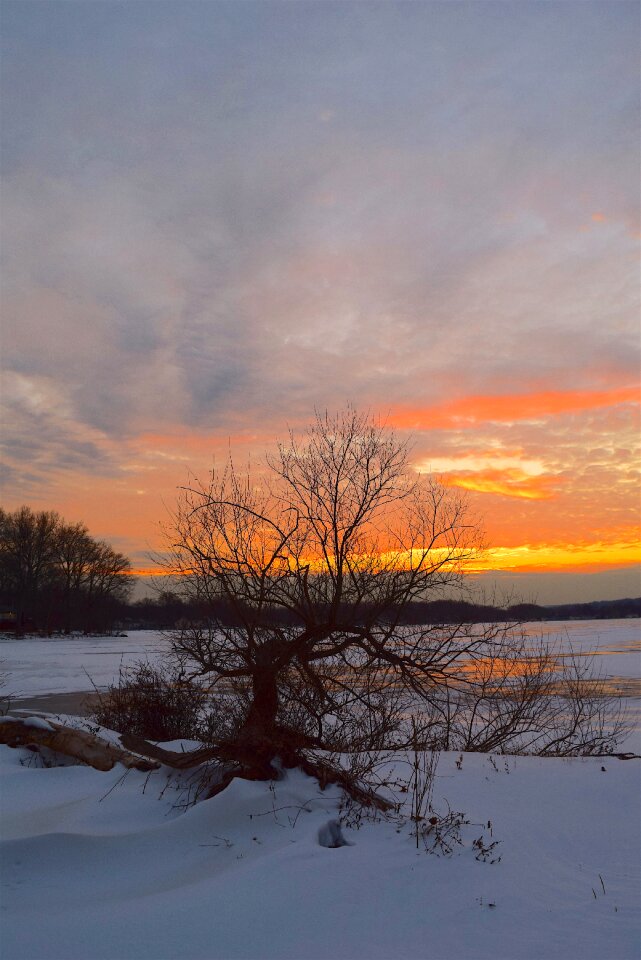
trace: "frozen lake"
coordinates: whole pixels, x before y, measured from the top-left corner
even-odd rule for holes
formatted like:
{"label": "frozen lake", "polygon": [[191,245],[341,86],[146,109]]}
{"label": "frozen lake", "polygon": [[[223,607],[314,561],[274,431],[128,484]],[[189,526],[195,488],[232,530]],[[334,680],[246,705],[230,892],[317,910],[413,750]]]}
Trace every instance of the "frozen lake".
{"label": "frozen lake", "polygon": [[[14,698],[28,698],[51,694],[91,691],[94,686],[104,690],[117,676],[121,665],[126,666],[140,660],[157,660],[169,650],[168,641],[157,631],[131,631],[126,637],[97,637],[87,636],[43,638],[35,637],[17,638],[6,636],[0,638],[0,668],[9,675],[5,689]],[[641,697],[641,619],[589,621],[553,621],[526,624],[523,629],[533,638],[543,635],[562,649],[584,655],[595,655],[597,668],[621,695]]]}
{"label": "frozen lake", "polygon": [[620,696],[641,697],[641,619],[636,619],[608,620],[549,621],[526,624],[523,629],[531,637],[545,637],[553,644],[558,643],[562,651],[571,652],[583,656],[593,656],[596,671],[609,680],[610,688]]}
{"label": "frozen lake", "polygon": [[125,667],[139,660],[155,661],[168,652],[169,644],[158,631],[133,631],[126,636],[114,637],[81,636],[44,638],[28,637],[20,639],[9,637],[0,637],[0,669],[8,675],[3,693],[11,697],[12,701],[53,694],[88,692],[95,688],[104,689],[117,678],[121,665]]}
{"label": "frozen lake", "polygon": [[[2,692],[5,698],[10,697],[13,706],[20,707],[20,701],[50,695],[92,691],[94,686],[102,690],[116,680],[120,668],[141,660],[156,661],[169,650],[169,643],[158,631],[133,631],[123,637],[14,638],[0,637],[0,669],[8,676]],[[571,651],[582,656],[594,656],[596,671],[608,680],[612,693],[622,697],[635,726],[634,745],[641,745],[641,620],[637,619],[588,621],[553,621],[526,624],[523,629],[533,638],[543,636],[563,651]]]}

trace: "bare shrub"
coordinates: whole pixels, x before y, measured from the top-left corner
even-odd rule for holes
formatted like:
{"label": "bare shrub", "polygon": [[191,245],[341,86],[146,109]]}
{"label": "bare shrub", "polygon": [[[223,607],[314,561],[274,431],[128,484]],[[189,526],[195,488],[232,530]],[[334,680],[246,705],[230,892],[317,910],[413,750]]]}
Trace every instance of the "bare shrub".
{"label": "bare shrub", "polygon": [[439,759],[439,752],[422,750],[419,735],[419,726],[415,717],[411,717],[412,741],[412,751],[408,758],[412,771],[410,783],[411,787],[411,819],[415,826],[416,846],[418,850],[422,823],[432,809],[432,800],[436,771]]}
{"label": "bare shrub", "polygon": [[247,684],[240,680],[233,680],[223,687],[219,685],[208,699],[197,727],[198,737],[205,745],[217,744],[222,741],[233,740],[243,725],[250,706],[250,692]]}
{"label": "bare shrub", "polygon": [[619,698],[612,695],[606,679],[594,667],[594,656],[580,656],[572,651],[562,656],[562,668],[554,678],[550,692],[550,699],[554,707],[549,714],[544,735],[537,745],[537,753],[544,756],[599,756],[613,753],[618,745],[629,733],[632,727]]}
{"label": "bare shrub", "polygon": [[209,698],[207,690],[197,682],[188,678],[180,665],[169,663],[156,666],[143,660],[128,668],[121,668],[117,684],[112,685],[105,694],[100,694],[97,708],[91,718],[103,726],[157,741],[166,741],[183,738],[188,739],[199,739],[201,735],[202,712]]}
{"label": "bare shrub", "polygon": [[551,756],[600,755],[612,753],[629,730],[619,699],[610,694],[606,681],[595,671],[594,658],[563,651],[543,638],[533,641],[514,631],[510,637],[496,639],[486,651],[464,665],[459,679],[435,695],[434,702],[441,715],[431,727],[437,741],[443,748],[471,752],[522,753]]}

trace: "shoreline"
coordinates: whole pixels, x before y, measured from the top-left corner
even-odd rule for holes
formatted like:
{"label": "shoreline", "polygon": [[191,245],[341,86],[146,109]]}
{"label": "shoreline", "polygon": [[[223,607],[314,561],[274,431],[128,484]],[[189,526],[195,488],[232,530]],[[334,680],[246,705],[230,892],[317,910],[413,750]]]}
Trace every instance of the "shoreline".
{"label": "shoreline", "polygon": [[32,697],[10,699],[7,713],[11,714],[28,711],[62,714],[86,717],[94,711],[98,703],[99,695],[91,691],[78,691],[78,692],[43,695]]}

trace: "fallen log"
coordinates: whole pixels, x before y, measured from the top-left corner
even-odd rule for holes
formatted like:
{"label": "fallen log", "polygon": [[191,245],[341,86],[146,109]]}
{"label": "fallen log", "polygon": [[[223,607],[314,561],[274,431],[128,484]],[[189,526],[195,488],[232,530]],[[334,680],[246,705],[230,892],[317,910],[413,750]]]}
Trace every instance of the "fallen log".
{"label": "fallen log", "polygon": [[83,762],[100,771],[110,771],[116,763],[145,772],[157,769],[161,766],[157,760],[139,758],[129,751],[107,742],[90,733],[68,727],[39,717],[19,718],[6,716],[0,718],[0,742],[12,747],[45,747],[52,751]]}

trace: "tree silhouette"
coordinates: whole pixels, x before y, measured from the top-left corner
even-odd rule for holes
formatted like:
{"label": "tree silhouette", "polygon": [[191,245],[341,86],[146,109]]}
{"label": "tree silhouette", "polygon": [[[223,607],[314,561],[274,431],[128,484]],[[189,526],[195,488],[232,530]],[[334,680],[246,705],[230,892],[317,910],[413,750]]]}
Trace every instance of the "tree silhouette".
{"label": "tree silhouette", "polygon": [[[408,445],[368,416],[349,409],[337,415],[318,415],[301,439],[292,432],[256,475],[238,472],[231,459],[221,472],[213,471],[206,485],[194,483],[182,491],[170,533],[171,567],[185,595],[210,611],[204,622],[182,624],[172,635],[174,652],[224,694],[237,725],[219,736],[215,746],[219,756],[237,760],[254,776],[271,776],[276,756],[285,766],[300,764],[305,748],[324,748],[337,743],[341,731],[368,730],[374,739],[399,716],[399,696],[408,695],[414,702],[434,704],[436,691],[461,678],[461,663],[482,656],[494,638],[505,633],[506,624],[446,626],[403,625],[408,604],[463,588],[465,571],[483,547],[480,532],[460,493],[410,469]],[[226,617],[218,615],[223,600]]]}

